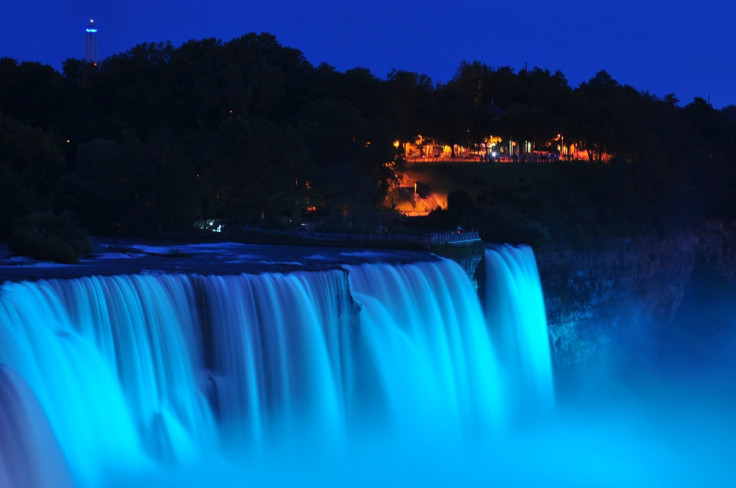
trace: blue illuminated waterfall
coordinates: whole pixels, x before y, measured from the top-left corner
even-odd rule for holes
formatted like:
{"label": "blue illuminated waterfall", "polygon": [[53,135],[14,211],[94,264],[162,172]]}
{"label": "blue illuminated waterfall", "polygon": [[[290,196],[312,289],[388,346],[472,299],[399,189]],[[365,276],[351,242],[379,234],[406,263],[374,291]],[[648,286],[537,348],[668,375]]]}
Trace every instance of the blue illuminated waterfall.
{"label": "blue illuminated waterfall", "polygon": [[182,465],[212,453],[257,452],[276,443],[308,438],[342,446],[367,433],[413,438],[430,432],[444,437],[491,436],[505,425],[520,397],[508,387],[524,382],[524,401],[550,406],[553,397],[541,293],[531,250],[505,249],[487,252],[486,258],[496,270],[483,305],[464,270],[448,260],[410,264],[356,264],[323,271],[220,276],[148,274],[5,283],[0,291],[0,486],[65,485],[100,486],[121,473],[140,472],[159,465]]}
{"label": "blue illuminated waterfall", "polygon": [[486,250],[485,256],[485,295],[484,299],[486,320],[507,372],[506,376],[512,383],[506,390],[517,411],[552,407],[554,397],[550,351],[547,334],[547,325],[544,301],[539,275],[533,252],[529,246],[514,247],[506,246]]}

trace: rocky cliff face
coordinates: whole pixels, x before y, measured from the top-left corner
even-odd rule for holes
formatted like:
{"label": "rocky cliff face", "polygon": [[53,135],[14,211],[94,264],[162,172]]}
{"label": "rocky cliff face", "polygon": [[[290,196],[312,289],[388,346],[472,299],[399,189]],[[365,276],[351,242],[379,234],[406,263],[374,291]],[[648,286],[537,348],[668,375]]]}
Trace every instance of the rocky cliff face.
{"label": "rocky cliff face", "polygon": [[535,249],[536,256],[543,288],[555,367],[562,369],[582,369],[595,362],[613,348],[637,347],[640,352],[650,348],[652,354],[656,354],[658,335],[669,327],[674,327],[674,319],[697,269],[706,268],[733,286],[736,282],[736,222],[710,222],[699,230],[670,236],[665,238],[643,238],[609,241],[595,249],[580,251],[553,249]]}

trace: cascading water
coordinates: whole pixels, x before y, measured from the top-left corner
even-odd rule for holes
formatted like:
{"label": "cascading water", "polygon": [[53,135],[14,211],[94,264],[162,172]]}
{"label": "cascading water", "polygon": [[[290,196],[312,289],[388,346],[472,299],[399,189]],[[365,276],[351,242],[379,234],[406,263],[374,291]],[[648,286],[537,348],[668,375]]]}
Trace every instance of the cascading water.
{"label": "cascading water", "polygon": [[304,433],[304,429],[317,429],[325,436],[340,437],[344,431],[350,378],[350,340],[354,330],[354,305],[348,292],[346,277],[341,270],[316,273],[270,274],[215,277],[200,277],[196,279],[203,292],[207,309],[202,331],[215,408],[229,444],[258,445],[274,436],[292,438]]}
{"label": "cascading water", "polygon": [[0,443],[0,486],[6,487],[45,486],[71,487],[71,480],[62,454],[55,436],[42,409],[33,393],[19,376],[4,366],[0,365],[0,432],[2,436]]}
{"label": "cascading water", "polygon": [[[513,341],[517,351],[510,355],[496,349],[475,290],[462,269],[449,260],[411,264],[362,264],[326,271],[220,276],[150,274],[7,283],[0,288],[0,423],[3,448],[0,452],[0,479],[21,479],[20,469],[47,469],[36,478],[28,477],[27,487],[47,485],[49,450],[66,460],[53,466],[60,482],[70,477],[78,486],[98,486],[166,466],[183,466],[233,452],[258,457],[275,445],[296,441],[314,448],[321,443],[347,447],[368,433],[379,440],[384,434],[411,442],[422,437],[459,440],[490,435],[502,429],[513,405],[505,388],[512,382],[531,381],[542,400],[551,403],[551,385],[539,386],[537,370],[522,367],[526,345],[536,344],[531,351],[549,361],[549,353],[538,348],[547,335],[536,325]],[[507,252],[509,287],[528,280],[524,263],[534,254]],[[510,293],[508,299],[528,300],[532,289]],[[15,451],[6,447],[30,443],[40,445]],[[526,337],[534,332],[544,335],[542,340]],[[11,425],[14,421],[29,426],[27,430]]]}
{"label": "cascading water", "polygon": [[547,332],[547,324],[543,294],[533,250],[527,246],[514,247],[506,245],[486,250],[485,255],[484,303],[486,320],[495,341],[498,345],[502,360],[508,372],[507,378],[513,382],[506,389],[515,401],[515,411],[548,410],[554,403],[554,394],[551,358]]}
{"label": "cascading water", "polygon": [[450,260],[431,264],[423,263],[398,267],[383,264],[349,267],[349,274],[355,299],[361,304],[361,350],[375,369],[378,386],[397,428],[407,428],[412,435],[417,435],[416,430],[430,425],[437,430],[445,429],[449,432],[475,432],[498,428],[504,417],[505,398],[501,386],[501,373],[474,289],[463,270]]}

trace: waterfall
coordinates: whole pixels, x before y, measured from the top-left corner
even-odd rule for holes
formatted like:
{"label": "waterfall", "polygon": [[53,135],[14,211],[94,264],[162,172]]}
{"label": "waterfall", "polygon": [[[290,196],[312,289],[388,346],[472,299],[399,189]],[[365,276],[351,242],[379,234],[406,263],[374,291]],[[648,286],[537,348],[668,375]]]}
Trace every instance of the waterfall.
{"label": "waterfall", "polygon": [[548,410],[554,403],[554,393],[551,361],[544,301],[537,266],[532,249],[527,246],[515,247],[507,245],[485,250],[484,304],[486,320],[492,336],[499,348],[501,359],[507,370],[506,378],[511,382],[506,389],[517,412],[541,411]]}
{"label": "waterfall", "polygon": [[381,394],[386,400],[390,415],[399,428],[432,425],[437,429],[473,431],[497,428],[504,415],[504,397],[501,387],[499,367],[473,286],[461,268],[450,260],[437,263],[421,263],[396,267],[384,263],[349,267],[349,274],[355,299],[361,304],[361,335],[367,361],[373,365]]}
{"label": "waterfall", "polygon": [[[411,264],[355,264],[332,270],[216,276],[155,273],[2,284],[0,290],[0,425],[3,445],[25,445],[25,450],[0,449],[0,479],[11,479],[32,465],[49,471],[26,485],[44,487],[52,471],[80,486],[100,486],[125,473],[142,473],[160,466],[183,466],[216,453],[241,452],[259,453],[278,443],[305,440],[307,444],[347,444],[367,433],[413,439],[429,433],[456,438],[491,435],[503,427],[513,405],[506,388],[511,382],[530,381],[539,401],[551,403],[551,383],[540,387],[543,373],[525,354],[541,354],[541,363],[548,364],[550,352],[541,350],[542,341],[527,336],[539,333],[539,309],[529,306],[542,292],[533,290],[531,250],[506,250],[504,280],[494,277],[494,290],[503,285],[515,289],[505,298],[524,301],[524,305],[492,304],[484,310],[471,282],[460,267],[449,259]],[[524,327],[523,333],[495,332],[500,319],[491,312],[495,306],[517,308],[510,328]],[[519,317],[527,307],[536,317],[526,322]],[[495,341],[516,349],[513,354],[501,351]]]}
{"label": "waterfall", "polygon": [[274,436],[294,436],[296,429],[317,428],[325,435],[339,436],[344,432],[346,392],[349,388],[350,364],[350,339],[354,325],[354,304],[350,298],[345,273],[340,270],[315,273],[303,273],[197,277],[207,304],[207,324],[203,329],[214,396],[220,420],[225,423],[230,442],[258,444]]}
{"label": "waterfall", "polygon": [[33,393],[19,376],[4,366],[0,365],[0,431],[2,442],[0,442],[0,487],[48,486],[71,487],[71,480],[65,462],[57,441],[45,415]]}

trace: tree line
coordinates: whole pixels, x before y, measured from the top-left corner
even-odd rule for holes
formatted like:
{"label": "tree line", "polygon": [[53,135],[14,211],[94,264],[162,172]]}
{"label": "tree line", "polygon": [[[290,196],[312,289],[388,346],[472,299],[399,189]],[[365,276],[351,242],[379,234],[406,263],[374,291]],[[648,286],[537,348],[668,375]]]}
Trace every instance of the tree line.
{"label": "tree line", "polygon": [[517,72],[507,67],[494,68],[479,62],[463,62],[449,83],[434,83],[425,75],[396,69],[382,79],[362,67],[340,72],[327,64],[311,65],[299,50],[281,45],[272,34],[250,34],[225,42],[216,39],[192,40],[176,48],[169,42],[141,44],[94,65],[74,58],[64,61],[61,73],[43,64],[0,58],[0,239],[6,239],[24,217],[39,211],[66,216],[95,233],[154,232],[187,228],[199,219],[216,218],[247,224],[287,226],[310,214],[359,219],[385,204],[406,162],[394,141],[414,141],[418,133],[446,144],[472,146],[490,134],[541,144],[562,133],[566,143],[576,143],[597,160],[605,153],[615,155],[615,164],[632,165],[666,187],[697,202],[703,215],[734,213],[728,197],[735,181],[736,131],[734,106],[717,111],[701,98],[681,107],[673,94],[661,98],[619,83],[604,71],[573,89],[562,73],[536,68]]}

